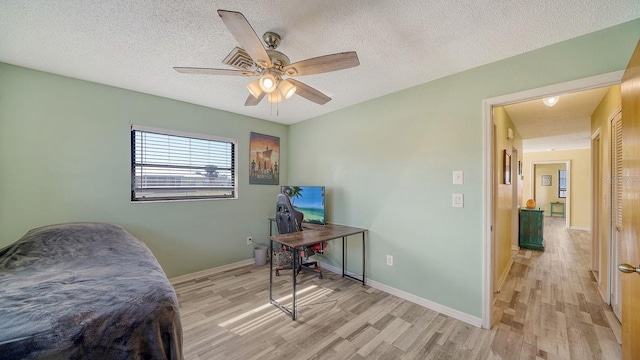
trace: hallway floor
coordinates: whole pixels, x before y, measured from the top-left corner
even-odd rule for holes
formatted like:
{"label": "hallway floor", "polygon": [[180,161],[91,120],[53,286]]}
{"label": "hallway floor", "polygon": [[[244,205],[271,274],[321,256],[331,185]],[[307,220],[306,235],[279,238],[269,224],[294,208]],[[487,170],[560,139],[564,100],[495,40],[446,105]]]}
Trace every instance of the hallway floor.
{"label": "hallway floor", "polygon": [[620,326],[609,305],[605,304],[597,289],[596,280],[589,269],[591,238],[589,231],[565,229],[565,218],[553,218],[545,217],[544,236],[546,243],[544,252],[525,249],[514,251],[514,264],[497,297],[494,309],[494,330],[496,335],[492,344],[492,355],[510,359],[621,359]]}

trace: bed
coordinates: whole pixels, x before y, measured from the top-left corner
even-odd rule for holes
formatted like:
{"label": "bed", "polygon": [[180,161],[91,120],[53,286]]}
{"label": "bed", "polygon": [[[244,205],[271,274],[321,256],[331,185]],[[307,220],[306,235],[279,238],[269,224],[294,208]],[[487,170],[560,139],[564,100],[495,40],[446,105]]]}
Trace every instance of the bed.
{"label": "bed", "polygon": [[0,250],[0,357],[10,359],[54,358],[59,359],[182,359],[182,332],[178,303],[174,290],[154,256],[144,244],[119,226],[102,223],[72,223],[41,227],[30,231],[14,244]]}

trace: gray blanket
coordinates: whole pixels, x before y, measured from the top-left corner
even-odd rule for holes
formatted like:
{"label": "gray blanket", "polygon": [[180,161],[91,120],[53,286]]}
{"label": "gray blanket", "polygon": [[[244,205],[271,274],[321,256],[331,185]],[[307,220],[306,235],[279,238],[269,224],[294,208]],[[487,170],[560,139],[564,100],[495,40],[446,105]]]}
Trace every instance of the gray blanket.
{"label": "gray blanket", "polygon": [[119,226],[100,223],[74,223],[42,227],[30,231],[17,242],[0,250],[0,359],[50,358],[61,359],[182,359],[182,333],[178,303],[174,290],[154,256],[146,246]]}

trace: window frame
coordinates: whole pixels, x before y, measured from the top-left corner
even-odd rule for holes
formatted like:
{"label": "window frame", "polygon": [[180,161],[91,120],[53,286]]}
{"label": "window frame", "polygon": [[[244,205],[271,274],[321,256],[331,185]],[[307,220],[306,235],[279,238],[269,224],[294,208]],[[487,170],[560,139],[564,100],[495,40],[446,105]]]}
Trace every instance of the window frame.
{"label": "window frame", "polygon": [[[567,198],[567,183],[566,185],[567,178],[567,174],[566,169],[558,169],[558,198],[565,199]],[[564,188],[561,187],[561,183],[563,178],[565,183],[565,184]],[[562,172],[564,172],[564,176],[561,175]],[[564,192],[564,196],[562,196],[562,192]]]}
{"label": "window frame", "polygon": [[[132,203],[146,203],[207,200],[221,200],[238,199],[238,143],[237,139],[223,137],[209,134],[188,132],[184,131],[130,124],[130,169],[131,173],[130,186],[130,199]],[[194,139],[221,142],[232,144],[232,157],[231,161],[233,180],[233,196],[216,196],[212,195],[202,196],[170,196],[146,198],[136,197],[135,193],[136,163],[135,132],[145,132],[171,136],[182,137]]]}

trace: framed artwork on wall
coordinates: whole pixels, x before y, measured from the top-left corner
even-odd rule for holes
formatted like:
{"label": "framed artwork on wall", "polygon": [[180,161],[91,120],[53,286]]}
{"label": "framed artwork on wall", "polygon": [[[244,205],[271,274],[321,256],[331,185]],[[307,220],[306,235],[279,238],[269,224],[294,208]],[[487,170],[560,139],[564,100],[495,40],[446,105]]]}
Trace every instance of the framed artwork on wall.
{"label": "framed artwork on wall", "polygon": [[251,132],[250,142],[249,177],[249,184],[279,185],[279,172],[280,168],[279,153],[279,147],[280,141],[278,137]]}
{"label": "framed artwork on wall", "polygon": [[542,175],[541,178],[541,185],[544,186],[551,186],[552,179],[552,175]]}
{"label": "framed artwork on wall", "polygon": [[511,155],[508,153],[506,149],[503,152],[503,183],[508,185],[511,184]]}

